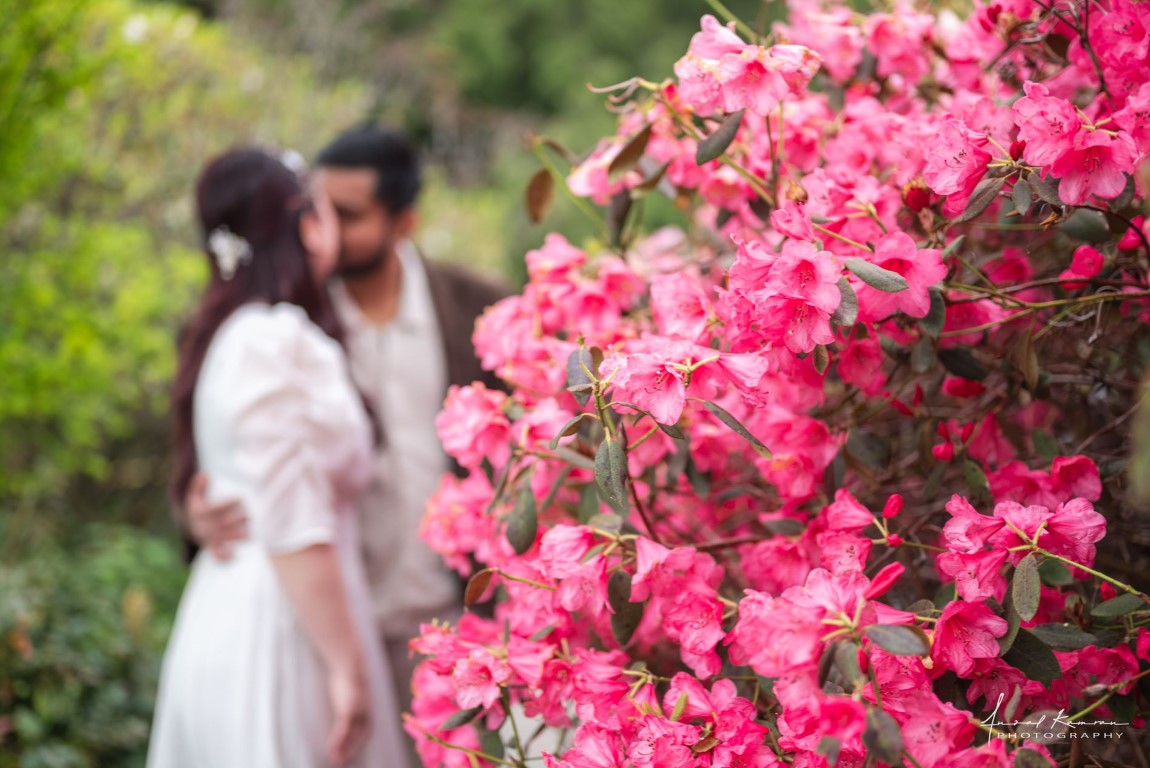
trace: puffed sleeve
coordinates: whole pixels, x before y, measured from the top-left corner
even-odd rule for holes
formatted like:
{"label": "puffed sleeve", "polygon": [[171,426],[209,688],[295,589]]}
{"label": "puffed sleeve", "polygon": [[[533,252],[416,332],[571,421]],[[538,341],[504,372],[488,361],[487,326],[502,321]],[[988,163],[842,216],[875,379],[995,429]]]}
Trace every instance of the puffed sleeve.
{"label": "puffed sleeve", "polygon": [[272,553],[286,553],[334,540],[336,523],[333,485],[329,463],[325,459],[325,444],[332,438],[325,428],[321,394],[327,378],[337,373],[339,360],[325,357],[327,340],[298,307],[279,305],[252,310],[231,329],[232,363],[223,391],[228,398],[232,429],[232,470],[246,491],[242,495],[252,538]]}

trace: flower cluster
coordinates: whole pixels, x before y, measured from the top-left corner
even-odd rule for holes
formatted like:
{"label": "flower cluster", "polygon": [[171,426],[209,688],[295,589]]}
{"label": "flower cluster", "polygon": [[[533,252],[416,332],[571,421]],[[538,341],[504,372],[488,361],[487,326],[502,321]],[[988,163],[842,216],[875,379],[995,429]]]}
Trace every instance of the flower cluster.
{"label": "flower cluster", "polygon": [[[514,709],[572,735],[542,759],[549,768],[826,765],[1004,766],[1042,764],[1061,748],[1040,743],[1012,723],[1043,709],[1143,726],[1150,661],[1150,596],[1098,568],[1098,547],[1120,502],[1122,431],[1149,348],[1150,287],[1141,169],[1150,151],[1150,6],[1128,0],[994,0],[961,19],[949,11],[926,15],[904,4],[865,18],[830,0],[789,0],[791,16],[760,40],[746,26],[705,16],[670,82],[629,81],[613,96],[620,126],[561,180],[587,207],[610,206],[600,241],[578,245],[554,233],[527,256],[527,288],[487,310],[473,337],[483,363],[509,384],[507,394],[476,385],[452,390],[438,424],[444,446],[471,474],[446,478],[428,510],[423,535],[469,581],[467,601],[492,604],[490,619],[468,613],[457,625],[428,625],[412,649],[423,656],[407,726],[428,766],[524,765],[530,738],[502,727]],[[639,237],[639,201],[663,193],[683,211],[685,227]]]}

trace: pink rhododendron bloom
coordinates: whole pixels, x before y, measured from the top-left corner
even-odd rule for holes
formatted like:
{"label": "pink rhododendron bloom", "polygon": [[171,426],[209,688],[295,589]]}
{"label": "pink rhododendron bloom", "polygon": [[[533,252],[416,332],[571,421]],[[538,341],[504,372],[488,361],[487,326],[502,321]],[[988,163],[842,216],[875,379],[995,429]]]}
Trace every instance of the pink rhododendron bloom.
{"label": "pink rhododendron bloom", "polygon": [[694,342],[700,341],[707,331],[707,323],[714,315],[710,300],[699,284],[698,276],[689,272],[677,272],[658,276],[651,283],[651,308],[659,332],[667,336],[676,336]]}
{"label": "pink rhododendron bloom", "polygon": [[1006,587],[1006,577],[1002,571],[1007,559],[1006,551],[988,551],[969,554],[958,552],[948,552],[940,554],[937,562],[940,573],[954,580],[958,596],[969,602],[981,602],[989,598],[999,599],[1003,597]]}
{"label": "pink rhododendron bloom", "polygon": [[798,240],[809,241],[815,241],[815,234],[809,217],[804,206],[793,201],[788,201],[779,208],[771,212],[770,217],[771,224],[777,231],[785,236]]}
{"label": "pink rhododendron bloom", "polygon": [[1137,153],[1132,139],[1127,133],[1119,132],[1115,137],[1104,131],[1080,131],[1075,135],[1073,145],[1050,165],[1051,174],[1060,178],[1059,197],[1069,205],[1082,205],[1094,197],[1109,199],[1117,197],[1126,186],[1126,174],[1132,173]]}
{"label": "pink rhododendron bloom", "polygon": [[988,142],[988,136],[969,129],[957,119],[950,118],[940,126],[935,137],[926,147],[927,162],[923,172],[923,180],[935,193],[947,197],[945,212],[952,216],[961,213],[979,181],[985,176],[992,155],[983,148]]}
{"label": "pink rhododendron bloom", "polygon": [[1048,88],[1040,83],[1026,82],[1024,86],[1025,96],[1014,103],[1013,108],[1016,123],[1019,127],[1019,139],[1025,142],[1023,157],[1027,162],[1037,166],[1049,166],[1073,147],[1074,138],[1084,123],[1076,108],[1066,100],[1051,96]]}
{"label": "pink rhododendron bloom", "polygon": [[1005,620],[997,616],[985,604],[960,601],[948,603],[936,623],[931,648],[931,658],[935,664],[953,670],[961,677],[969,677],[974,670],[976,660],[998,657],[1000,650],[997,639],[1006,633],[1007,625]]}
{"label": "pink rhododendron bloom", "polygon": [[860,314],[868,319],[881,319],[899,310],[911,317],[920,318],[928,314],[930,307],[929,289],[937,284],[946,276],[947,270],[941,259],[941,252],[936,249],[918,249],[911,237],[903,232],[894,232],[879,239],[874,254],[866,259],[876,265],[901,275],[909,285],[905,290],[892,293],[884,292],[865,284],[855,284],[860,304]]}
{"label": "pink rhododendron bloom", "polygon": [[491,706],[500,699],[500,686],[511,677],[511,669],[505,660],[496,659],[485,649],[476,648],[472,650],[468,656],[457,661],[452,676],[456,686],[455,698],[461,710],[479,706],[486,708]]}
{"label": "pink rhododendron bloom", "polygon": [[872,339],[855,340],[839,353],[837,360],[837,370],[844,382],[856,386],[865,394],[872,397],[881,393],[886,386],[886,374],[883,369],[884,355],[878,342]]}
{"label": "pink rhododendron bloom", "polygon": [[436,417],[436,428],[445,450],[465,467],[476,467],[486,457],[496,462],[501,462],[507,454],[510,423],[503,412],[507,397],[504,393],[487,389],[484,384],[478,382],[466,387],[453,386],[449,390],[443,411]]}

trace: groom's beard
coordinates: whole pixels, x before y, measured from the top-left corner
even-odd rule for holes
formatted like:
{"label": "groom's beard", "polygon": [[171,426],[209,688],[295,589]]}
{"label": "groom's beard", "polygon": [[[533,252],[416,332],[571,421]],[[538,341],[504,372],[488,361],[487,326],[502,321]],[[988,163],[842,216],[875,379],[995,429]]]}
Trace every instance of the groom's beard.
{"label": "groom's beard", "polygon": [[383,266],[388,257],[388,249],[382,249],[375,254],[362,262],[351,264],[341,263],[337,268],[337,273],[340,277],[354,279],[371,275],[379,271]]}

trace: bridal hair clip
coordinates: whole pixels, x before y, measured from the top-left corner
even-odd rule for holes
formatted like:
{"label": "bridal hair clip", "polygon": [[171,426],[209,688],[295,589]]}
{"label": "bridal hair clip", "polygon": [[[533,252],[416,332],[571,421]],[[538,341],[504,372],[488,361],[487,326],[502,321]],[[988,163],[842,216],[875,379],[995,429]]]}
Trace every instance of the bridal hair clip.
{"label": "bridal hair clip", "polygon": [[298,176],[302,176],[307,171],[307,164],[305,158],[298,152],[292,149],[285,149],[280,152],[279,157],[281,163],[291,171]]}
{"label": "bridal hair clip", "polygon": [[208,239],[208,250],[215,259],[221,276],[224,280],[231,280],[240,265],[250,263],[252,256],[252,248],[246,239],[234,233],[226,226],[219,226],[211,232]]}

